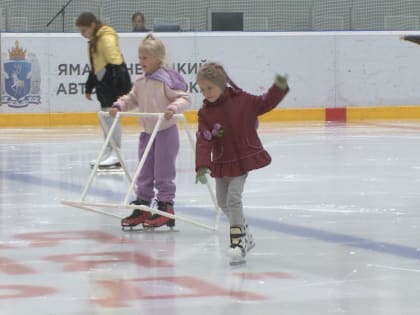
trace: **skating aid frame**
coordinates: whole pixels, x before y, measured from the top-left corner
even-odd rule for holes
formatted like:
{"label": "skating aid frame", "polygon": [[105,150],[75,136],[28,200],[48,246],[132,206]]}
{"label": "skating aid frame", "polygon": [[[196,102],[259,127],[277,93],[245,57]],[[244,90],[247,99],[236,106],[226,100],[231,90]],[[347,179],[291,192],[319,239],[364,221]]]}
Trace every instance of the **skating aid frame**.
{"label": "skating aid frame", "polygon": [[[208,178],[206,185],[216,211],[215,224],[211,225],[198,221],[194,218],[186,216],[181,216],[176,214],[172,214],[142,205],[130,205],[129,200],[130,196],[134,191],[135,182],[140,173],[161,124],[164,119],[164,113],[142,113],[118,112],[109,130],[107,125],[104,120],[105,115],[109,115],[109,112],[98,112],[100,124],[107,134],[105,141],[99,153],[94,166],[87,181],[79,201],[69,200],[61,200],[62,204],[89,211],[100,214],[122,219],[123,217],[117,214],[102,210],[107,208],[116,209],[139,209],[164,216],[173,219],[182,221],[200,227],[212,230],[217,230],[220,222],[221,209],[217,205],[215,194]],[[113,138],[113,134],[117,125],[123,116],[148,117],[157,117],[158,119],[147,144],[144,152],[138,164],[133,177],[131,177],[126,164],[123,159],[119,148],[117,147]],[[109,143],[115,152],[123,169],[124,173],[130,184],[122,204],[114,203],[102,203],[85,201],[95,176],[97,175],[99,164],[106,150]],[[173,117],[180,120],[186,132],[189,143],[194,153],[195,149],[194,138],[191,133],[189,126],[183,114],[175,114]]]}

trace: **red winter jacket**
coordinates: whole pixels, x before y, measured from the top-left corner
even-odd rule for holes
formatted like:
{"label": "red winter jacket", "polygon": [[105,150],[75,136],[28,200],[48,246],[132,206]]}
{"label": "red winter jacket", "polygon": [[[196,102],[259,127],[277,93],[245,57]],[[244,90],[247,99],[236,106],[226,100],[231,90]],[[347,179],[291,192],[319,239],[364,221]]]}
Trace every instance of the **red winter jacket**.
{"label": "red winter jacket", "polygon": [[[256,130],[257,116],[261,115],[275,108],[288,92],[288,89],[284,92],[274,85],[266,93],[260,96],[252,95],[241,90],[235,90],[228,86],[216,102],[211,103],[206,100],[198,113],[198,127],[196,149],[196,170],[205,166],[210,169],[212,177],[230,177],[239,176],[244,174],[251,170],[261,168],[271,163],[271,157],[263,147]],[[215,135],[219,125],[224,131],[223,136],[219,138]]]}

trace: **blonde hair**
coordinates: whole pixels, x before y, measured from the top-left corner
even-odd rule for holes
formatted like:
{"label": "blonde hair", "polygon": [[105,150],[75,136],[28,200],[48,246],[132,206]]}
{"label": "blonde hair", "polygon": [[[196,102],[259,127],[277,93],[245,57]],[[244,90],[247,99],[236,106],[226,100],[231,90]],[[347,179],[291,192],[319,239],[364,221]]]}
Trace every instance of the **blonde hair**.
{"label": "blonde hair", "polygon": [[217,63],[213,62],[209,62],[201,66],[197,74],[196,81],[207,80],[213,83],[223,90],[224,90],[229,82],[230,87],[231,86],[236,89],[239,89],[237,85],[233,82],[227,74],[223,66]]}
{"label": "blonde hair", "polygon": [[154,37],[153,34],[148,34],[142,41],[140,44],[139,49],[143,49],[147,51],[152,55],[156,57],[160,60],[162,64],[164,64],[166,55],[166,50],[164,45],[162,41]]}

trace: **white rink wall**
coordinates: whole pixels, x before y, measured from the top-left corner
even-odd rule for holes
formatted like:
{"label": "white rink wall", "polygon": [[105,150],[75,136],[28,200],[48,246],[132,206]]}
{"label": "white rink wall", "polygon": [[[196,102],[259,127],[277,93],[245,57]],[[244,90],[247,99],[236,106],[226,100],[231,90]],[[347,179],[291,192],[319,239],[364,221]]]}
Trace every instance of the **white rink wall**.
{"label": "white rink wall", "polygon": [[[209,33],[156,33],[166,44],[168,55],[168,63],[182,74],[188,83],[193,100],[193,110],[200,107],[202,98],[195,83],[195,76],[200,64],[209,61],[221,62],[235,82],[244,89],[252,93],[261,94],[270,86],[276,72],[288,74],[291,92],[281,105],[286,108],[331,108],[338,107],[420,105],[420,46],[400,40],[400,36],[410,33],[392,32],[250,33],[223,33],[213,32]],[[1,98],[0,113],[94,112],[99,108],[98,101],[88,102],[83,96],[88,64],[87,43],[79,34],[32,34],[2,33],[1,38]],[[137,58],[137,47],[145,34],[134,33],[120,34],[120,42],[126,62],[134,79],[142,73]],[[13,52],[17,44],[25,53],[25,60],[15,61]]]}

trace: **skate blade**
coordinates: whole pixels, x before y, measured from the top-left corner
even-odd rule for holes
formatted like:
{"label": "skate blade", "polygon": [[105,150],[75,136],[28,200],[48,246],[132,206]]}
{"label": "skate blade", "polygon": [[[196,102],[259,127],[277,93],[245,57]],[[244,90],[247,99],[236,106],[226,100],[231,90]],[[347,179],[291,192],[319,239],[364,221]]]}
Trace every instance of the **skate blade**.
{"label": "skate blade", "polygon": [[124,172],[123,168],[121,167],[117,167],[111,166],[113,167],[98,167],[97,172],[99,174],[123,174]]}
{"label": "skate blade", "polygon": [[240,260],[231,260],[229,263],[230,266],[241,266],[246,264],[246,260],[244,259]]}
{"label": "skate blade", "polygon": [[[98,169],[107,169],[118,168],[122,168],[122,167],[121,163],[114,163],[116,164],[108,165],[98,165]],[[94,165],[90,165],[91,168],[93,168],[96,166]]]}
{"label": "skate blade", "polygon": [[156,227],[158,228],[150,227],[139,227],[133,226],[135,227],[122,227],[122,231],[126,232],[141,233],[166,233],[179,232],[179,230],[178,229],[170,228],[164,229],[166,228]]}
{"label": "skate blade", "polygon": [[113,174],[117,174],[121,175],[125,173],[124,172],[123,170],[98,170],[97,173],[97,175],[102,175]]}

